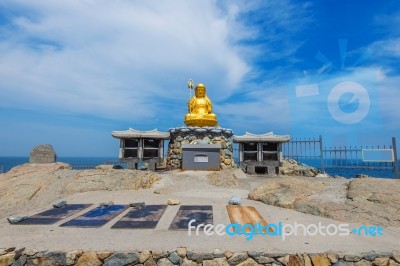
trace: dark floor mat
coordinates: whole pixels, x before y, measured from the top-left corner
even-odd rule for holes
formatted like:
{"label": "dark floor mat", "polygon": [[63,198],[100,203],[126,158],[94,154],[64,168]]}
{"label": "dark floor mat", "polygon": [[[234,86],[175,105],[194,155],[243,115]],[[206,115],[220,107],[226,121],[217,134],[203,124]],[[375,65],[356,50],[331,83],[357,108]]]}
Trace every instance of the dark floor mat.
{"label": "dark floor mat", "polygon": [[93,205],[91,204],[68,204],[64,206],[59,208],[54,208],[37,214],[32,216],[25,220],[19,222],[14,224],[21,225],[19,224],[26,225],[48,225],[53,224],[64,219],[73,215]]}
{"label": "dark floor mat", "polygon": [[120,214],[129,207],[126,205],[111,205],[107,206],[100,206],[80,216],[65,223],[59,226],[66,227],[100,227],[104,225]]}
{"label": "dark floor mat", "polygon": [[171,230],[188,230],[188,225],[191,220],[194,219],[197,220],[190,225],[195,226],[199,224],[213,224],[213,210],[211,205],[182,205],[179,209],[171,224],[169,228]]}
{"label": "dark floor mat", "polygon": [[147,205],[145,206],[136,208],[130,211],[115,224],[110,228],[121,229],[154,229],[157,225],[163,214],[167,208],[167,205]]}

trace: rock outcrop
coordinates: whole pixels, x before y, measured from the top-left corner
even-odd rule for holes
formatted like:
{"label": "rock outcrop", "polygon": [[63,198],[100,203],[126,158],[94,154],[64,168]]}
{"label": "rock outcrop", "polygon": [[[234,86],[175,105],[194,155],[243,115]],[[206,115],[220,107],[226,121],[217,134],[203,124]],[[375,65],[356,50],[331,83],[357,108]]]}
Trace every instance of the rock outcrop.
{"label": "rock outcrop", "polygon": [[45,205],[51,205],[54,201],[72,194],[90,191],[107,190],[111,191],[124,190],[134,190],[151,188],[161,177],[152,172],[135,170],[124,170],[108,169],[110,170],[97,169],[80,171],[76,170],[71,170],[71,166],[67,164],[58,162],[53,164],[25,164],[12,168],[9,172],[0,175],[0,202],[2,203],[0,207],[0,218],[18,214],[14,211],[22,212]]}
{"label": "rock outcrop", "polygon": [[238,178],[234,175],[234,171],[232,169],[228,169],[228,170],[221,172],[213,172],[207,176],[207,180],[209,184],[219,187],[230,188],[240,188],[240,182]]}
{"label": "rock outcrop", "polygon": [[341,221],[362,223],[367,224],[378,224],[382,226],[400,226],[400,190],[400,184],[399,180],[387,179],[367,178],[347,180],[349,179],[322,179],[302,177],[286,177],[284,178],[270,180],[257,188],[248,195],[249,199],[261,201],[267,204],[299,211],[305,213],[326,217]]}
{"label": "rock outcrop", "polygon": [[282,164],[279,168],[279,173],[280,175],[299,176],[303,176],[312,177],[316,176],[319,172],[316,168],[309,166],[303,163],[298,162],[292,159],[287,159],[287,158],[283,160]]}
{"label": "rock outcrop", "polygon": [[69,194],[90,191],[108,190],[110,191],[125,190],[129,189],[134,190],[151,188],[153,184],[160,180],[161,178],[153,172],[134,170],[126,170],[112,169],[108,170],[97,169],[93,170],[86,170],[78,172],[73,178],[73,182],[68,183],[65,188],[65,192]]}

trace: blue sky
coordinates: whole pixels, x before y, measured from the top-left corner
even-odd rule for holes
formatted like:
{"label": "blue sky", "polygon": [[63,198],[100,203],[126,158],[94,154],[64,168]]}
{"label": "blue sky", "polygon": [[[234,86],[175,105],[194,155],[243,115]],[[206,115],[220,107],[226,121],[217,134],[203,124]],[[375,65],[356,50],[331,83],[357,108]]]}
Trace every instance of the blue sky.
{"label": "blue sky", "polygon": [[324,136],[325,145],[389,144],[393,135],[400,141],[400,113],[399,109],[400,75],[400,3],[395,1],[137,1],[83,0],[79,1],[25,0],[2,0],[0,7],[0,156],[27,156],[34,145],[48,142],[54,146],[59,156],[117,156],[119,142],[111,137],[111,131],[132,128],[146,130],[157,128],[163,131],[182,125],[189,93],[186,83],[189,78],[205,84],[221,126],[233,129],[236,134],[273,132],[298,137]]}

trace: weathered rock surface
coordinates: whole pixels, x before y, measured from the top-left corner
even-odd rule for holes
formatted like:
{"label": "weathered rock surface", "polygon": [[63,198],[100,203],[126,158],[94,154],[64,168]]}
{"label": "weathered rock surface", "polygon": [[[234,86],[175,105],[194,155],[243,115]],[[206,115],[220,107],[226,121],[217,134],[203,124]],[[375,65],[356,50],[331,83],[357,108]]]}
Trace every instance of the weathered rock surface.
{"label": "weathered rock surface", "polygon": [[113,169],[114,165],[99,165],[95,167],[95,169],[104,170],[109,170]]}
{"label": "weathered rock surface", "polygon": [[186,257],[187,252],[187,248],[185,247],[179,247],[181,248],[177,248],[177,254],[182,258]]}
{"label": "weathered rock surface", "polygon": [[272,179],[257,188],[249,194],[249,199],[261,201],[267,204],[285,208],[293,209],[301,212],[330,218],[341,221],[362,223],[367,224],[378,224],[382,226],[400,226],[400,190],[400,181],[391,179],[361,178],[349,180],[347,179],[321,179],[302,177],[283,177]]}
{"label": "weathered rock surface", "polygon": [[150,172],[135,170],[117,170],[113,169],[111,170],[85,170],[78,173],[74,176],[73,181],[66,186],[66,193],[73,193],[90,191],[107,190],[113,191],[120,190],[130,189],[134,190],[151,188],[153,184],[162,179],[154,173]]}
{"label": "weathered rock surface", "polygon": [[168,205],[180,205],[181,203],[179,199],[168,199],[167,202]]}
{"label": "weathered rock surface", "polygon": [[139,262],[139,255],[137,252],[133,252],[131,253],[116,253],[107,258],[104,262],[104,266],[112,266],[129,265],[133,265]]}
{"label": "weathered rock surface", "polygon": [[3,255],[0,256],[0,265],[11,265],[14,261],[15,255],[14,251],[13,253],[10,253]]}
{"label": "weathered rock surface", "polygon": [[145,251],[142,251],[139,257],[139,263],[143,264],[145,262],[150,258],[151,254],[152,253],[148,250],[143,250]]}
{"label": "weathered rock surface", "polygon": [[209,184],[220,187],[231,188],[238,188],[240,187],[240,183],[239,181],[234,174],[234,170],[230,169],[227,170],[222,172],[213,172],[207,176],[207,180]]}
{"label": "weathered rock surface", "polygon": [[8,222],[12,224],[18,223],[24,220],[28,219],[28,216],[11,216],[7,218]]}
{"label": "weathered rock surface", "polygon": [[296,161],[292,159],[284,159],[281,166],[279,168],[279,174],[281,175],[298,176],[302,176],[313,177],[317,175],[319,171],[315,168],[302,163]]}
{"label": "weathered rock surface", "polygon": [[56,201],[52,204],[54,208],[60,208],[66,205],[67,203],[67,201],[65,200],[58,200]]}
{"label": "weathered rock surface", "polygon": [[272,180],[260,186],[253,191],[249,195],[249,199],[261,201],[267,204],[287,208],[294,209],[298,209],[301,202],[307,200],[314,195],[317,195],[323,191],[326,187],[325,183],[316,179],[311,182],[309,180],[297,178],[283,178],[285,179]]}
{"label": "weathered rock surface", "polygon": [[240,253],[234,253],[227,261],[229,265],[236,265],[243,262],[248,258],[248,254],[246,253],[242,252]]}
{"label": "weathered rock surface", "polygon": [[78,266],[99,266],[103,264],[97,256],[96,252],[92,251],[87,251],[89,252],[85,252],[78,260],[76,264]]}
{"label": "weathered rock surface", "polygon": [[159,266],[173,266],[174,264],[167,258],[163,258],[161,259],[157,262],[157,265]]}
{"label": "weathered rock surface", "polygon": [[43,145],[39,145],[32,149],[31,154],[30,152],[29,162],[33,164],[44,164],[55,163],[56,161],[56,154],[52,146],[48,144],[41,144]]}
{"label": "weathered rock surface", "polygon": [[179,263],[181,259],[177,252],[173,252],[169,255],[168,259],[174,264],[179,264]]}
{"label": "weathered rock surface", "polygon": [[331,263],[325,254],[316,254],[318,255],[310,256],[311,260],[313,264],[313,265],[326,266],[330,266],[331,264]]}
{"label": "weathered rock surface", "polygon": [[4,218],[13,215],[24,215],[34,208],[41,208],[46,205],[51,205],[54,201],[76,193],[89,191],[106,190],[112,191],[123,190],[134,190],[150,188],[162,178],[153,172],[133,170],[85,170],[83,171],[71,170],[70,165],[60,162],[52,164],[25,164],[12,168],[9,172],[0,175],[0,207],[0,218]]}

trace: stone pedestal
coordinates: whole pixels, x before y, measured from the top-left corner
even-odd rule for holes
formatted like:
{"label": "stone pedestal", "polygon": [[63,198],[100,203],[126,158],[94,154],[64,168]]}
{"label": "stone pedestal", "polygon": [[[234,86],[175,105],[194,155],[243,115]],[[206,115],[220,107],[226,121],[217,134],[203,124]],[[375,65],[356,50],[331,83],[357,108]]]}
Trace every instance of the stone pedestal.
{"label": "stone pedestal", "polygon": [[168,170],[181,169],[182,165],[182,144],[200,144],[204,145],[209,144],[221,144],[220,157],[220,165],[221,169],[226,169],[232,167],[234,163],[232,141],[233,131],[229,129],[214,127],[178,127],[169,129],[170,136],[170,140],[168,148],[168,153],[166,165]]}

